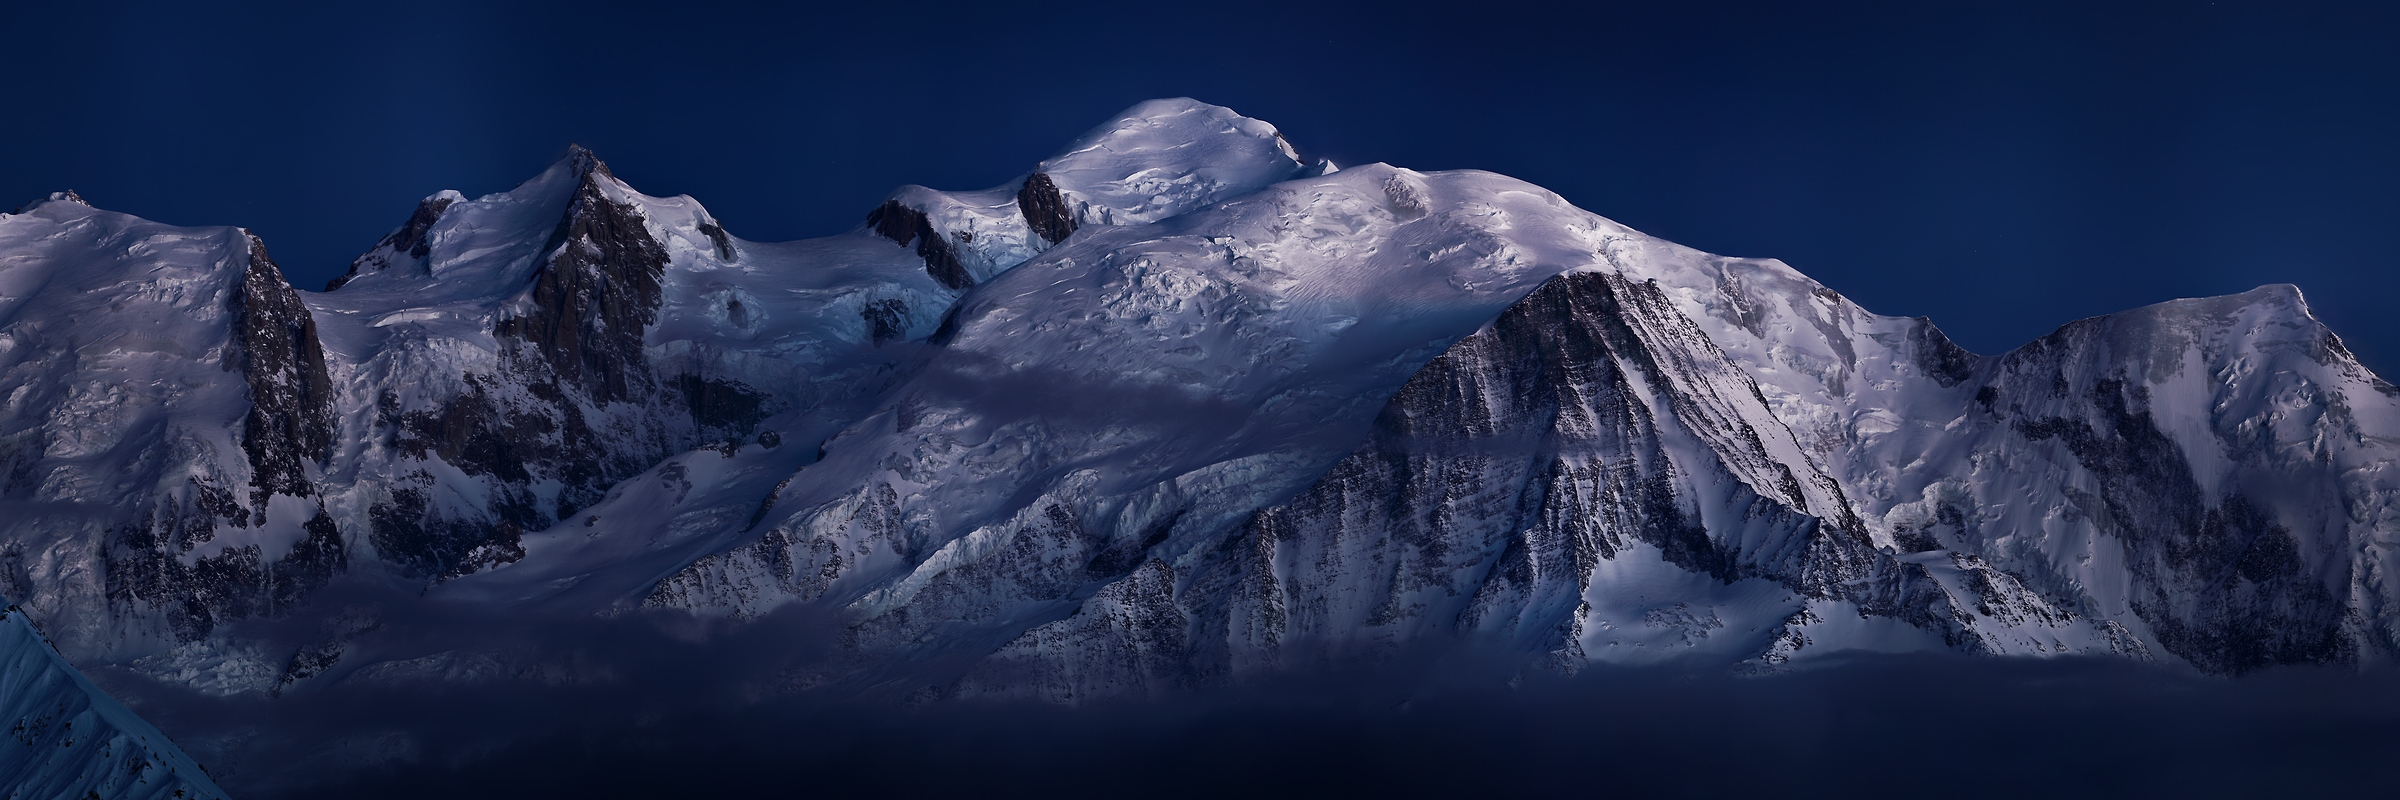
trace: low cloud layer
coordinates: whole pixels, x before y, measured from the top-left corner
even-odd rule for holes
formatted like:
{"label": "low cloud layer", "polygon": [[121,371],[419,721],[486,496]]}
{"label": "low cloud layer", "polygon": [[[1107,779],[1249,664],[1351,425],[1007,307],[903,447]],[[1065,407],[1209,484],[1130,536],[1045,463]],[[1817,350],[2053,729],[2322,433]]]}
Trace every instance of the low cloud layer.
{"label": "low cloud layer", "polygon": [[335,594],[336,601],[380,610],[386,627],[358,641],[353,662],[462,651],[500,652],[507,667],[482,683],[358,681],[299,687],[279,697],[204,697],[117,671],[101,678],[193,753],[238,797],[737,797],[1073,793],[1199,796],[1320,793],[1478,796],[1533,793],[1658,796],[2015,796],[2035,792],[2302,796],[2388,785],[2380,765],[2400,747],[2400,675],[2296,668],[2231,681],[2116,661],[1975,659],[1945,656],[1859,657],[1774,677],[1738,678],[1718,670],[1593,668],[1570,680],[1462,660],[1399,658],[1371,668],[1295,676],[1243,689],[1073,707],[960,701],[905,702],[918,681],[817,683],[836,629],[793,613],[742,626],[669,615],[489,621],[383,597]]}

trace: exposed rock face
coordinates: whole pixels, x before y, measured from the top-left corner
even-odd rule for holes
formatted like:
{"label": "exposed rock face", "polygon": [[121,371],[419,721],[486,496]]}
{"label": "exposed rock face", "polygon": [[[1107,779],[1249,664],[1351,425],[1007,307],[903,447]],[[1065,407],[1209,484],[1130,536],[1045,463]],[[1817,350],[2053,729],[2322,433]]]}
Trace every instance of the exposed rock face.
{"label": "exposed rock face", "polygon": [[[2073,323],[2004,357],[1978,397],[1979,411],[2031,445],[2055,449],[2080,473],[2067,491],[2098,533],[2119,542],[2130,588],[2127,602],[2166,650],[2210,672],[2239,674],[2283,663],[2346,663],[2391,647],[2389,628],[2379,632],[2352,603],[2389,591],[2370,566],[2354,562],[2345,528],[2389,502],[2342,467],[2360,422],[2351,407],[2373,404],[2344,396],[2344,389],[2374,398],[2381,382],[2359,368],[2330,332],[2306,318],[2297,297],[2262,288],[2251,305],[2237,310],[2228,298],[2180,302],[2188,309],[2137,312]],[[2292,422],[2258,420],[2239,413],[2259,392],[2305,409]],[[2199,419],[2212,436],[2196,442],[2173,434]],[[2193,379],[2210,388],[2204,417],[2194,413]],[[2245,324],[2233,320],[2271,310],[2282,313]],[[2288,366],[2275,372],[2251,366],[2272,359]]]}
{"label": "exposed rock face", "polygon": [[[1619,645],[1622,627],[1665,631],[1686,648],[1752,621],[1720,619],[1726,594],[1791,610],[1733,652],[1768,670],[1810,645],[1825,608],[1897,620],[1966,652],[2077,651],[2148,657],[2140,640],[2113,623],[2083,619],[1979,558],[1945,551],[1902,557],[1876,549],[1840,486],[1806,459],[1746,372],[1670,301],[1658,285],[1604,272],[1579,272],[1553,279],[1419,371],[1385,407],[1368,441],[1297,497],[1257,513],[1219,543],[1174,558],[1181,570],[1156,561],[1107,585],[1066,619],[1033,628],[989,658],[957,685],[962,694],[1034,696],[1067,702],[1223,682],[1328,660],[1373,659],[1427,640],[1473,641],[1540,656],[1537,662],[1572,672],[1594,656],[1586,648]],[[1679,582],[1689,588],[1670,598],[1631,598],[1632,586]]]}
{"label": "exposed rock face", "polygon": [[159,225],[57,198],[0,220],[0,236],[18,257],[0,270],[12,286],[45,286],[41,301],[9,303],[0,313],[0,391],[12,397],[0,440],[0,586],[51,621],[63,645],[78,654],[133,653],[206,638],[227,620],[272,613],[303,598],[348,567],[343,535],[318,481],[337,434],[335,387],[313,313],[269,258],[263,241],[237,229],[190,229]]}
{"label": "exposed rock face", "polygon": [[1948,339],[1929,319],[1917,318],[1919,324],[1909,329],[1909,351],[1914,357],[1918,367],[1938,385],[1945,388],[1952,387],[1974,378],[1981,359]]}
{"label": "exposed rock face", "polygon": [[[416,463],[439,461],[492,488],[492,496],[481,508],[445,509],[436,504],[433,473],[422,468],[409,472],[403,482],[384,488],[388,498],[370,507],[370,540],[379,556],[413,576],[448,577],[522,557],[521,535],[554,522],[562,507],[545,508],[530,484],[545,479],[564,484],[562,504],[595,492],[602,476],[589,455],[602,450],[573,404],[549,408],[526,401],[486,376],[469,375],[472,393],[451,398],[434,411],[410,411],[398,418],[394,447]],[[566,399],[552,383],[540,384],[555,402]],[[561,427],[554,417],[566,417],[569,424]]]}
{"label": "exposed rock face", "polygon": [[2017,431],[2034,441],[2059,440],[2084,468],[2102,477],[2099,499],[2111,520],[2139,521],[2114,530],[2125,542],[2131,574],[2137,586],[2134,607],[2156,631],[2164,648],[2209,671],[2236,674],[2279,664],[2345,662],[2356,659],[2358,644],[2342,634],[2346,608],[2323,582],[2308,574],[2292,532],[2239,493],[2213,498],[2200,487],[2180,446],[2159,431],[2145,391],[2118,382],[2095,383],[2085,398],[2098,426],[2071,419],[2016,420]]}
{"label": "exposed rock face", "polygon": [[[1737,325],[1717,329],[1804,437],[1859,503],[1875,537],[1964,602],[1949,610],[1902,613],[1911,595],[1897,587],[1861,601],[1986,652],[2058,652],[2050,630],[2088,629],[2091,646],[2136,657],[2176,658],[2212,672],[2237,674],[2276,664],[2382,660],[2400,652],[2390,624],[2394,552],[2376,538],[2396,520],[2394,488],[2384,430],[2400,429],[2400,409],[2384,382],[2356,364],[2289,287],[2268,286],[2236,296],[2177,301],[2074,323],[1999,358],[1961,356],[1923,321],[1871,317],[1840,303],[1789,301],[1799,290],[1760,291],[1771,275],[1753,281],[1740,302],[1694,303]],[[1982,615],[1984,587],[2021,588],[2056,613]]]}
{"label": "exposed rock face", "polygon": [[887,342],[903,338],[907,331],[908,308],[903,301],[896,299],[882,299],[865,304],[861,311],[862,318],[868,323],[871,333],[871,340],[877,347]]}
{"label": "exposed rock face", "polygon": [[461,198],[454,193],[444,193],[423,199],[403,226],[389,234],[372,250],[356,259],[345,274],[330,281],[324,290],[328,292],[337,290],[361,274],[389,269],[394,258],[405,257],[420,263],[429,256],[428,233],[446,210]]}
{"label": "exposed rock face", "polygon": [[[961,697],[1030,696],[1069,701],[1088,698],[1154,695],[1192,687],[1190,617],[1176,602],[1177,573],[1163,561],[1151,560],[1137,567],[1131,574],[1102,588],[1068,620],[1041,626],[989,657],[953,690]],[[1073,660],[1058,659],[1058,653],[1077,653]]]}
{"label": "exposed rock face", "polygon": [[104,560],[111,605],[129,612],[163,614],[177,641],[198,641],[224,622],[270,613],[300,600],[348,568],[340,528],[316,499],[300,528],[301,538],[273,559],[261,543],[226,547],[196,558],[193,551],[216,539],[224,529],[267,528],[273,497],[312,498],[318,493],[309,473],[330,455],[334,433],[332,382],[312,314],[268,255],[262,239],[245,233],[247,262],[231,299],[234,334],[230,366],[240,371],[249,401],[240,442],[247,461],[251,491],[247,510],[218,482],[201,476],[187,477],[185,491],[170,493],[140,519],[112,531]]}
{"label": "exposed rock face", "polygon": [[395,449],[412,462],[446,464],[488,487],[482,507],[462,509],[440,500],[432,468],[405,469],[370,510],[371,540],[379,555],[411,574],[440,580],[521,559],[523,534],[548,527],[598,499],[610,485],[673,453],[712,439],[747,438],[768,407],[768,399],[739,382],[688,375],[665,378],[652,369],[644,338],[659,318],[668,253],[636,206],[610,197],[604,183],[614,179],[599,159],[578,148],[569,158],[573,187],[524,296],[523,311],[499,319],[492,333],[502,344],[495,373],[464,375],[465,391],[426,408],[400,409],[396,398],[385,415]]}
{"label": "exposed rock face", "polygon": [[932,224],[925,212],[903,204],[892,199],[870,213],[865,224],[878,234],[904,247],[914,241],[916,254],[925,260],[927,272],[945,286],[954,290],[963,290],[975,284],[973,277],[961,262],[955,249]]}
{"label": "exposed rock face", "polygon": [[[1385,407],[1369,440],[1299,497],[1260,512],[1204,557],[1170,603],[1179,613],[1083,614],[1029,633],[994,659],[1022,672],[1039,652],[1053,652],[1052,672],[1096,680],[1054,697],[1073,699],[1108,693],[1111,683],[1202,682],[1338,657],[1356,657],[1434,637],[1489,637],[1578,666],[1591,608],[1584,598],[1602,562],[1637,554],[1725,583],[1761,577],[1807,597],[1840,598],[1871,573],[1877,555],[1838,489],[1804,460],[1744,375],[1651,285],[1607,273],[1582,272],[1552,280],[1418,372]],[[1082,663],[1092,653],[1176,651],[1182,669],[1169,672],[1149,663],[1130,677]],[[1110,588],[1114,603],[1145,608],[1168,602],[1155,575]],[[1006,690],[987,673],[966,680],[980,694]],[[1107,643],[1061,652],[1056,642],[1105,639]]]}
{"label": "exposed rock face", "polygon": [[58,201],[68,202],[89,207],[89,202],[74,190],[70,189],[52,193],[46,197],[25,203],[10,212],[12,214],[22,214],[27,213],[44,202]]}
{"label": "exposed rock face", "polygon": [[[241,517],[219,517],[209,511],[211,488],[194,483],[195,501],[169,497],[134,523],[119,527],[110,533],[104,562],[108,598],[112,609],[131,618],[160,618],[176,643],[199,642],[223,623],[264,615],[295,604],[349,568],[342,532],[321,507],[301,525],[304,537],[278,557],[269,559],[259,543],[219,548],[215,554],[193,558],[192,552],[229,530],[252,527]],[[263,528],[266,520],[262,514],[255,524]]]}
{"label": "exposed rock face", "polygon": [[313,494],[303,463],[322,463],[330,454],[334,432],[332,383],[312,314],[267,254],[264,242],[248,235],[249,259],[235,306],[241,372],[252,400],[244,426],[243,447],[252,465],[253,504],[264,514],[266,495],[281,494],[305,497]]}
{"label": "exposed rock face", "polygon": [[1018,208],[1031,229],[1045,241],[1053,244],[1063,241],[1077,229],[1077,222],[1073,212],[1055,184],[1046,173],[1036,172],[1028,176],[1017,195]]}
{"label": "exposed rock face", "polygon": [[[1558,637],[1575,628],[1574,606],[1596,564],[1641,541],[1675,566],[1723,581],[1762,576],[1809,596],[1830,598],[1867,573],[1873,549],[1837,487],[1801,460],[1747,378],[1651,285],[1604,273],[1578,273],[1558,278],[1426,367],[1387,407],[1370,442],[1292,504],[1262,512],[1251,533],[1282,547],[1315,550],[1327,543],[1381,540],[1362,552],[1339,548],[1299,557],[1320,572],[1350,572],[1367,563],[1394,564],[1365,619],[1390,623],[1429,589],[1474,601],[1460,609],[1433,608],[1418,625],[1504,626],[1515,637]],[[1327,587],[1293,587],[1297,597],[1325,596]],[[1752,520],[1742,537],[1722,521]],[[1574,646],[1569,636],[1542,642],[1557,650]],[[1309,627],[1330,630],[1344,622],[1328,619]]]}
{"label": "exposed rock face", "polygon": [[575,168],[583,177],[564,217],[543,248],[548,255],[546,265],[537,274],[530,298],[533,308],[527,316],[502,320],[494,334],[524,343],[507,351],[515,362],[540,360],[557,379],[576,386],[597,402],[625,401],[644,389],[643,336],[659,313],[661,273],[667,261],[663,248],[647,230],[637,211],[602,195],[595,177],[607,177],[607,167],[587,152],[577,152]]}
{"label": "exposed rock face", "polygon": [[744,432],[754,429],[765,416],[768,406],[768,399],[737,382],[683,374],[674,380],[674,386],[695,425],[703,430],[714,431]]}
{"label": "exposed rock face", "polygon": [[698,231],[707,237],[714,246],[719,258],[729,264],[738,260],[738,253],[729,234],[713,219],[703,219],[696,227]]}

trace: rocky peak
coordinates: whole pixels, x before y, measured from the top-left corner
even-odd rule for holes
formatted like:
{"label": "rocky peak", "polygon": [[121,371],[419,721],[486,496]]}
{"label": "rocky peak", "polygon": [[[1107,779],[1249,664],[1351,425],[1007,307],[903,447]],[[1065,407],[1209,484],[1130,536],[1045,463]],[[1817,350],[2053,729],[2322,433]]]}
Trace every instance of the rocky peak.
{"label": "rocky peak", "polygon": [[586,149],[574,147],[567,161],[577,180],[573,197],[543,248],[544,260],[529,291],[530,313],[501,320],[495,335],[529,344],[532,352],[522,357],[546,363],[563,382],[583,387],[597,402],[631,399],[634,385],[645,375],[642,346],[645,332],[656,321],[662,298],[661,284],[668,257],[664,246],[648,231],[644,215],[636,205],[612,199],[602,182],[615,183],[605,164]]}
{"label": "rocky peak", "polygon": [[589,181],[593,175],[614,179],[613,174],[602,160],[591,150],[579,144],[570,144],[565,158],[572,172],[580,180]]}
{"label": "rocky peak", "polygon": [[311,496],[314,492],[303,467],[305,462],[321,462],[331,454],[334,427],[333,388],[314,319],[303,301],[268,255],[262,239],[245,231],[249,255],[239,291],[234,298],[239,367],[253,402],[245,423],[242,443],[253,469],[254,505],[263,510],[270,495]]}

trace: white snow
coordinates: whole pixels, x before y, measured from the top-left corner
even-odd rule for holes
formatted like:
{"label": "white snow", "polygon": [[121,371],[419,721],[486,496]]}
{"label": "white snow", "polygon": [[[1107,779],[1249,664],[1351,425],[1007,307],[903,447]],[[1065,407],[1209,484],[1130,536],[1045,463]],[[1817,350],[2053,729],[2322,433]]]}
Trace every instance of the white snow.
{"label": "white snow", "polygon": [[6,739],[0,739],[0,784],[12,797],[71,798],[94,796],[132,800],[166,800],[170,798],[225,798],[224,794],[194,761],[158,730],[123,706],[66,663],[21,609],[12,606],[0,613],[0,718],[9,724]]}

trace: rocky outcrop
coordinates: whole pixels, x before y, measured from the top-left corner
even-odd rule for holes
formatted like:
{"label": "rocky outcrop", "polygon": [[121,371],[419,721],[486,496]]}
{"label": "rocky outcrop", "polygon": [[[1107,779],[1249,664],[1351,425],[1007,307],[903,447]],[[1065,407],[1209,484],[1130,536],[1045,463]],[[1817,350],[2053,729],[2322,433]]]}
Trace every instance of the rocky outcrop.
{"label": "rocky outcrop", "polygon": [[268,494],[280,494],[304,497],[314,494],[306,473],[306,465],[322,463],[331,453],[334,431],[333,386],[312,314],[269,257],[261,239],[248,235],[248,261],[235,304],[239,367],[251,401],[241,442],[252,466],[253,504],[263,515]]}
{"label": "rocky outcrop", "polygon": [[945,287],[954,290],[964,290],[974,285],[974,279],[960,259],[954,247],[934,226],[924,212],[891,199],[869,213],[865,225],[876,233],[904,247],[915,242],[915,253],[925,261],[927,272]]}
{"label": "rocky outcrop", "polygon": [[1017,205],[1027,224],[1043,241],[1053,244],[1063,241],[1077,229],[1077,223],[1073,211],[1048,174],[1036,172],[1027,177],[1017,196]]}
{"label": "rocky outcrop", "polygon": [[886,343],[904,338],[907,334],[908,308],[905,301],[895,298],[887,298],[866,303],[861,309],[861,317],[868,325],[872,344],[879,347]]}
{"label": "rocky outcrop", "polygon": [[336,291],[360,275],[389,269],[394,258],[405,257],[421,263],[430,253],[429,232],[445,211],[461,198],[454,193],[444,193],[423,199],[402,227],[386,235],[375,248],[355,259],[346,273],[331,280],[324,290],[328,292]]}
{"label": "rocky outcrop", "polygon": [[[447,400],[437,410],[408,412],[399,416],[393,444],[399,452],[417,463],[438,460],[489,486],[491,493],[480,509],[446,509],[436,504],[433,473],[424,467],[408,471],[401,482],[383,488],[384,499],[370,507],[370,542],[383,559],[401,567],[405,574],[426,577],[449,577],[521,558],[523,533],[544,528],[601,492],[605,475],[593,455],[606,452],[575,406],[529,403],[489,376],[469,375],[472,392]],[[531,485],[543,479],[563,484],[559,497],[546,507]],[[555,384],[540,384],[553,399],[565,400]]]}
{"label": "rocky outcrop", "polygon": [[[2149,387],[2118,380],[2099,380],[2079,394],[2060,397],[2076,410],[2063,416],[2010,419],[2013,429],[2030,442],[2059,444],[2097,481],[2097,527],[2122,543],[2133,592],[2132,608],[2155,632],[2163,648],[2209,672],[2240,674],[2282,664],[2353,662],[2364,644],[2345,630],[2352,612],[2307,559],[2293,531],[2277,520],[2271,509],[2239,490],[2221,493],[2203,487],[2183,445],[2160,429]],[[1994,406],[2006,407],[2025,389],[2025,377],[2059,377],[2020,358],[2009,363],[2011,375],[1989,399]],[[2042,341],[2024,351],[2034,357],[2055,345]],[[2054,382],[2035,391],[2056,391]]]}
{"label": "rocky outcrop", "polygon": [[739,254],[726,230],[713,219],[704,217],[696,226],[698,231],[709,239],[719,259],[729,264],[739,260]]}
{"label": "rocky outcrop", "polygon": [[507,351],[515,363],[541,361],[550,376],[576,387],[597,402],[625,401],[648,388],[642,337],[656,320],[661,299],[661,276],[668,260],[663,246],[648,232],[637,209],[604,196],[596,179],[609,176],[606,166],[588,151],[577,150],[573,164],[580,181],[566,213],[544,246],[546,264],[536,275],[530,294],[531,313],[502,320],[494,334],[521,344]]}
{"label": "rocky outcrop", "polygon": [[272,614],[296,604],[348,569],[348,557],[339,527],[319,506],[302,526],[303,538],[272,559],[262,545],[253,543],[217,548],[214,554],[195,556],[194,551],[237,529],[265,527],[266,517],[224,516],[221,495],[212,503],[213,488],[194,483],[189,494],[168,495],[137,521],[110,530],[101,563],[110,608],[130,619],[158,619],[176,643],[201,641],[223,623]]}
{"label": "rocky outcrop", "polygon": [[1909,341],[1906,348],[1923,374],[1931,378],[1937,385],[1946,388],[1958,385],[1975,377],[1981,359],[1948,339],[1930,320],[1919,317],[1918,324],[1909,328]]}
{"label": "rocky outcrop", "polygon": [[[1150,560],[1099,591],[1079,607],[1070,619],[1039,627],[983,661],[956,686],[955,693],[962,697],[1030,695],[1065,701],[1162,694],[1167,691],[1196,688],[1187,636],[1192,620],[1175,599],[1176,574],[1164,561]],[[1079,657],[1067,662],[1055,658],[1056,653],[1076,653]]]}

